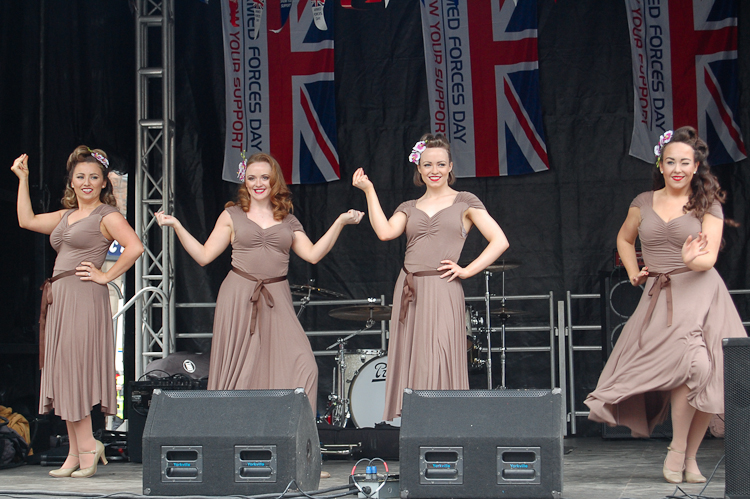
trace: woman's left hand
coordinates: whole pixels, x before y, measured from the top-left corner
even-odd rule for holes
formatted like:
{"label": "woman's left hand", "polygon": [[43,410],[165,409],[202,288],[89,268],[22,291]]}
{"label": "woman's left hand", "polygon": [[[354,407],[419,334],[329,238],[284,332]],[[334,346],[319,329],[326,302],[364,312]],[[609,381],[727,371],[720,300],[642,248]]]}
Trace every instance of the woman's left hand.
{"label": "woman's left hand", "polygon": [[447,271],[439,277],[444,278],[449,277],[448,282],[453,281],[456,277],[463,279],[465,278],[465,274],[464,269],[456,263],[450,260],[442,260],[441,263],[444,264],[436,269],[439,271]]}
{"label": "woman's left hand", "polygon": [[79,276],[82,281],[91,281],[95,282],[99,284],[105,285],[109,282],[106,277],[104,273],[99,269],[95,267],[93,263],[89,262],[82,262],[80,266],[76,267],[76,275]]}
{"label": "woman's left hand", "polygon": [[339,220],[345,225],[354,224],[359,224],[363,217],[365,213],[357,210],[351,209],[344,213],[339,216]]}
{"label": "woman's left hand", "polygon": [[688,236],[682,248],[682,256],[683,262],[687,265],[694,261],[697,257],[708,254],[709,250],[707,249],[708,239],[706,235],[702,232],[700,232],[697,238],[693,239],[692,235]]}

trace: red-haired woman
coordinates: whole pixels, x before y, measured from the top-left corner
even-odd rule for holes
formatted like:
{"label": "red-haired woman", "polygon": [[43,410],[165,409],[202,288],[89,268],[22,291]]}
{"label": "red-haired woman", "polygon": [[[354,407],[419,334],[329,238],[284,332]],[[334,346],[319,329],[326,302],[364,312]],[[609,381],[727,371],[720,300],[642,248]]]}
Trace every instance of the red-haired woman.
{"label": "red-haired woman", "polygon": [[223,282],[217,298],[214,322],[208,388],[216,390],[261,389],[289,389],[304,387],[314,412],[316,407],[318,369],[310,344],[294,312],[287,276],[290,248],[305,261],[315,264],[331,250],[344,226],[359,223],[364,214],[354,210],[341,214],[326,233],[313,245],[298,220],[292,214],[291,194],[285,182],[278,162],[269,154],[259,153],[249,157],[240,165],[238,203],[229,202],[219,217],[212,232],[204,244],[199,243],[176,218],[160,212],[156,214],[159,225],[172,226],[186,251],[202,267],[217,258],[231,243],[233,268]]}
{"label": "red-haired woman", "polygon": [[[642,193],[633,200],[617,238],[617,247],[633,286],[646,285],[636,310],[626,324],[601,375],[596,390],[584,401],[590,408],[590,419],[612,425],[627,425],[635,437],[648,437],[655,426],[666,419],[671,411],[673,435],[663,467],[663,476],[669,483],[701,483],[706,481],[698,467],[696,455],[713,414],[724,412],[722,338],[746,336],[739,315],[722,279],[714,268],[721,242],[724,222],[721,204],[726,197],[707,162],[708,147],[692,127],[683,127],[673,132],[665,132],[655,150],[654,190]],[[640,238],[645,266],[639,270],[635,249],[636,238]]]}
{"label": "red-haired woman", "polygon": [[[40,414],[53,411],[66,422],[70,445],[69,455],[60,469],[50,471],[49,476],[83,478],[94,475],[100,458],[106,465],[103,444],[93,438],[90,411],[99,402],[103,413],[112,415],[117,413],[115,381],[115,354],[112,318],[107,284],[128,270],[143,252],[143,247],[137,235],[117,209],[111,184],[108,180],[109,163],[105,152],[82,145],[76,148],[68,157],[66,189],[62,202],[64,209],[49,213],[34,214],[29,194],[28,156],[24,154],[15,160],[11,169],[19,178],[17,209],[19,224],[22,228],[50,235],[50,243],[57,253],[52,277],[43,286],[43,306],[40,318],[40,362],[41,372]],[[113,238],[125,248],[120,258],[107,272],[100,271]]]}

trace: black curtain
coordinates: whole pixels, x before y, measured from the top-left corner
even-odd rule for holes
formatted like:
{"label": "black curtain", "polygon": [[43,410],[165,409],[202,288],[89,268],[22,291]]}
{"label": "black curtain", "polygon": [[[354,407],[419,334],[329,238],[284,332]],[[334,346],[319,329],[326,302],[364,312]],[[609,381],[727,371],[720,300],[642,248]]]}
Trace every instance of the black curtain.
{"label": "black curtain", "polygon": [[[635,195],[651,188],[651,166],[628,155],[633,119],[633,96],[627,20],[624,1],[572,0],[540,0],[538,29],[542,107],[551,171],[514,177],[459,179],[455,187],[477,194],[507,234],[511,247],[505,256],[523,264],[505,275],[505,292],[510,295],[553,294],[555,301],[565,299],[565,293],[599,293],[601,275],[612,272],[616,234]],[[80,142],[107,150],[117,168],[132,173],[135,160],[134,20],[126,2],[110,0],[30,1],[13,0],[0,5],[0,141],[0,164],[8,168],[19,153],[29,152],[36,209],[58,209],[66,157]],[[328,184],[293,186],[295,212],[313,241],[322,235],[338,214],[350,208],[365,209],[364,195],[349,184],[354,169],[364,167],[376,187],[387,215],[403,200],[417,198],[423,191],[412,184],[412,170],[405,159],[412,145],[430,127],[418,0],[362,5],[359,11],[335,7],[335,28],[338,137],[342,179]],[[198,239],[205,241],[226,201],[234,197],[235,185],[221,181],[224,127],[224,80],[219,1],[180,0],[176,6],[177,162],[175,213]],[[315,267],[293,256],[289,269],[290,283],[303,284],[315,278],[315,285],[357,298],[385,296],[390,301],[404,250],[404,238],[380,243],[365,219],[359,227],[346,227],[333,251]],[[2,306],[9,320],[0,332],[0,344],[32,343],[37,311],[36,289],[49,271],[54,257],[44,238],[19,229],[15,217],[16,177],[6,168],[6,181],[0,192],[5,233],[3,277]],[[748,288],[749,161],[713,168],[729,194],[724,213],[742,225],[725,229],[725,248],[716,266],[730,289]],[[177,300],[183,302],[212,301],[230,267],[229,252],[202,269],[179,247],[177,251]],[[750,9],[740,1],[739,48],[742,128],[746,144],[750,146]],[[508,386],[512,388],[549,386],[548,355],[516,354],[508,357]],[[576,357],[578,399],[593,388],[602,366],[600,356],[582,354]],[[177,332],[210,332],[212,320],[211,310],[180,311]],[[330,319],[326,310],[306,309],[301,319],[306,330],[354,328],[359,325]],[[547,324],[547,303],[520,301],[509,305],[528,312],[517,324]],[[595,299],[574,301],[573,314],[578,323],[599,323],[599,306]],[[486,245],[477,231],[471,231],[461,259],[470,262]],[[510,345],[545,345],[546,333],[509,334]],[[484,295],[484,280],[480,275],[463,282],[467,296]],[[320,360],[321,397],[330,389],[330,360]],[[350,341],[349,348],[374,348],[373,338]],[[598,334],[582,335],[578,344],[600,344]],[[737,298],[742,317],[750,315],[747,298]],[[491,278],[492,293],[501,293],[500,275]],[[208,343],[194,342],[183,348],[207,350]],[[313,339],[313,349],[322,349],[329,341]]]}

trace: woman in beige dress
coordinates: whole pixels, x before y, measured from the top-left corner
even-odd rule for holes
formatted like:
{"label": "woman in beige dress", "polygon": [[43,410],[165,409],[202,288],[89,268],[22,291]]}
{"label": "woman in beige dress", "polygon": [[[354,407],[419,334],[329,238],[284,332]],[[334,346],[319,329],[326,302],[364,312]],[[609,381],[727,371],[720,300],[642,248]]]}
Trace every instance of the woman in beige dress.
{"label": "woman in beige dress", "polygon": [[216,302],[209,373],[208,388],[215,390],[267,389],[285,389],[304,388],[315,414],[317,398],[317,365],[309,342],[294,311],[287,275],[290,249],[306,261],[315,264],[331,250],[345,225],[359,223],[364,214],[353,209],[340,215],[326,233],[313,245],[292,211],[291,193],[286,185],[278,162],[269,154],[257,153],[241,163],[238,177],[242,182],[238,190],[238,205],[230,201],[219,217],[211,234],[204,244],[199,243],[175,217],[160,212],[156,214],[159,225],[172,226],[184,248],[201,267],[211,262],[232,244],[232,268],[222,284]]}
{"label": "woman in beige dress", "polygon": [[[669,483],[701,483],[706,481],[699,469],[696,456],[712,415],[724,412],[722,338],[746,336],[739,315],[722,279],[714,268],[721,242],[724,222],[721,206],[725,196],[707,163],[708,147],[691,126],[664,134],[655,150],[657,165],[654,174],[654,190],[642,193],[633,201],[617,238],[617,248],[633,286],[645,285],[639,304],[625,326],[600,377],[597,387],[585,401],[590,409],[590,419],[612,425],[627,425],[635,437],[648,437],[655,426],[667,418],[671,409],[673,435],[663,467],[663,476]],[[635,248],[636,238],[640,238],[645,267],[639,270]]]}
{"label": "woman in beige dress", "polygon": [[[67,186],[62,202],[64,209],[44,214],[34,214],[29,194],[28,157],[25,153],[16,159],[11,169],[19,178],[17,208],[19,224],[22,228],[50,235],[50,243],[58,253],[52,277],[45,282],[40,320],[40,361],[41,375],[40,414],[54,410],[66,423],[70,445],[69,454],[61,468],[48,473],[54,477],[88,477],[94,475],[99,459],[106,464],[103,445],[93,438],[90,411],[99,402],[103,413],[111,415],[117,412],[114,360],[115,356],[112,317],[107,284],[128,270],[143,252],[143,246],[134,231],[117,209],[111,185],[108,180],[109,164],[105,152],[82,145],[76,148],[67,160]],[[115,238],[124,248],[121,256],[106,273],[101,270],[109,247]]]}
{"label": "woman in beige dress", "polygon": [[[408,160],[415,164],[414,183],[418,186],[426,186],[425,194],[418,199],[401,203],[389,220],[385,215],[372,183],[361,168],[353,174],[353,185],[366,193],[370,223],[380,240],[387,241],[406,233],[407,245],[404,263],[395,286],[388,353],[388,365],[384,419],[389,421],[401,415],[403,388],[422,390],[453,390],[469,388],[465,330],[465,303],[461,280],[474,276],[496,260],[510,246],[503,232],[475,195],[450,188],[455,180],[449,142],[442,134],[425,134],[415,145]],[[457,264],[467,234],[475,224],[489,243],[482,253],[464,269]]]}

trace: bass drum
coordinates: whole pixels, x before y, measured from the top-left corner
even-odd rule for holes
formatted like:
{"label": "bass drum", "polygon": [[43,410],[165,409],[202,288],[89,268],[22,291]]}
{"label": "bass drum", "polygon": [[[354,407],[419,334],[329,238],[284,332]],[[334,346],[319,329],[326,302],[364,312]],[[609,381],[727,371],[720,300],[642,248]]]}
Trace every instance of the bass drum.
{"label": "bass drum", "polygon": [[[378,423],[383,422],[383,414],[385,406],[385,385],[388,359],[387,355],[371,359],[357,371],[350,387],[349,396],[351,419],[357,428],[373,427]],[[390,425],[400,427],[401,421],[400,417],[393,420]]]}

